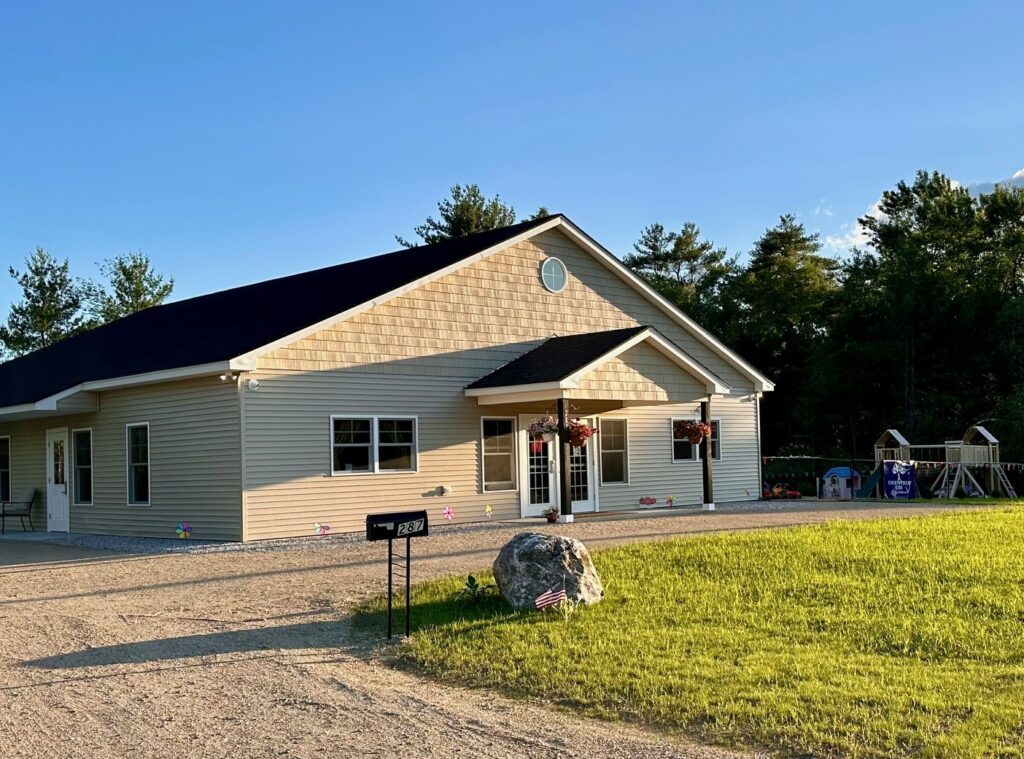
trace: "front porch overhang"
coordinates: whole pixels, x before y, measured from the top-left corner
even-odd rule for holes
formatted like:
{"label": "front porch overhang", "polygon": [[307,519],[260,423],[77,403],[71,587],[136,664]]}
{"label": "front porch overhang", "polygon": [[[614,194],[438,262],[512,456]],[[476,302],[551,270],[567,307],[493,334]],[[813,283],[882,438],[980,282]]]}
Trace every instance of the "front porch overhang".
{"label": "front porch overhang", "polygon": [[[624,406],[695,401],[730,392],[730,387],[699,362],[650,327],[636,327],[622,330],[552,338],[471,384],[464,391],[466,396],[476,398],[479,405],[519,404],[560,399],[617,402]],[[657,357],[661,377],[651,377],[650,366],[634,367],[641,345],[649,357]],[[600,371],[618,359],[616,381],[600,381]],[[631,387],[630,374],[636,380]]]}

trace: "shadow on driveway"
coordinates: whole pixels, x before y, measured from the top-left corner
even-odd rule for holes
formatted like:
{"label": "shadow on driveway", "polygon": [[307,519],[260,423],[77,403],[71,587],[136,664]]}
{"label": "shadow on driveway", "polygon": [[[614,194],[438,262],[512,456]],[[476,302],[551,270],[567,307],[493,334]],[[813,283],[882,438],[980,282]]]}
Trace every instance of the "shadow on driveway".
{"label": "shadow on driveway", "polygon": [[172,638],[124,643],[98,647],[26,661],[21,666],[53,670],[129,664],[162,662],[187,658],[265,651],[296,650],[333,647],[338,649],[344,642],[344,623],[340,621],[320,621],[279,626],[192,635]]}

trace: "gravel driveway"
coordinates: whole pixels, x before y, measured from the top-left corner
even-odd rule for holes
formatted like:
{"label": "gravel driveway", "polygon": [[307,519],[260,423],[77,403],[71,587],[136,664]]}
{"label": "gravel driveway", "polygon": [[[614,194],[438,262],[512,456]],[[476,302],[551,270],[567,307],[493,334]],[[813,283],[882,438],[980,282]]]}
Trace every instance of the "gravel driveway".
{"label": "gravel driveway", "polygon": [[[726,757],[734,754],[625,726],[578,718],[545,705],[425,681],[385,665],[350,633],[345,612],[354,603],[385,588],[383,545],[326,538],[293,550],[147,555],[139,556],[19,541],[0,541],[0,755],[7,757],[97,757],[431,757]],[[589,521],[551,529],[581,538],[592,548],[699,532],[926,513],[942,508],[795,504],[791,507],[611,521]],[[414,542],[414,577],[419,579],[489,566],[502,543],[525,526],[517,524],[473,529],[439,527],[431,537]]]}

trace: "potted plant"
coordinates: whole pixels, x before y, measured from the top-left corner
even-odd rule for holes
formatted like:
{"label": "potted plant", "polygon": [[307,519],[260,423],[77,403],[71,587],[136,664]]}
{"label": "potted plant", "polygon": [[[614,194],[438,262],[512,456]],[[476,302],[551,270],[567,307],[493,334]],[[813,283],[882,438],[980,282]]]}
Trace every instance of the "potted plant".
{"label": "potted plant", "polygon": [[580,448],[584,447],[591,436],[595,434],[596,430],[590,425],[581,421],[579,417],[569,421],[568,426],[569,436],[571,444],[575,447]]}
{"label": "potted plant", "polygon": [[552,442],[558,430],[558,423],[554,417],[548,415],[535,420],[528,426],[528,435],[531,441],[532,452],[539,453],[542,442]]}
{"label": "potted plant", "polygon": [[706,437],[710,436],[712,431],[710,424],[704,422],[692,420],[679,420],[674,422],[673,433],[675,438],[684,438],[693,445],[697,445]]}
{"label": "potted plant", "polygon": [[560,514],[559,510],[555,507],[551,507],[543,512],[543,516],[547,519],[548,523],[556,523]]}

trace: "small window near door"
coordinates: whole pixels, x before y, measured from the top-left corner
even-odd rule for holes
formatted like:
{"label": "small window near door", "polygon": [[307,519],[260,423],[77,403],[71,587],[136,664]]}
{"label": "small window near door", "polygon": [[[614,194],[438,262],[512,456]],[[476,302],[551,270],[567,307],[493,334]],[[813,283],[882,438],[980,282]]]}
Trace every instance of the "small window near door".
{"label": "small window near door", "polygon": [[515,421],[510,418],[483,418],[482,423],[482,450],[483,488],[484,492],[511,491],[516,489],[515,442]]}
{"label": "small window near door", "polygon": [[601,485],[612,484],[628,483],[628,456],[627,421],[623,419],[601,419],[599,440],[601,453]]}
{"label": "small window near door", "polygon": [[712,431],[709,441],[713,461],[714,460],[721,460],[720,424],[718,420],[712,420],[710,423]]}
{"label": "small window near door", "polygon": [[73,501],[75,505],[92,505],[93,500],[92,489],[93,484],[92,469],[92,430],[73,430],[72,442],[73,446]]}
{"label": "small window near door", "polygon": [[126,425],[127,458],[128,462],[127,471],[128,504],[145,506],[150,504],[150,468],[149,427],[148,423]]}
{"label": "small window near door", "polygon": [[11,440],[9,436],[0,437],[0,501],[11,501]]}

